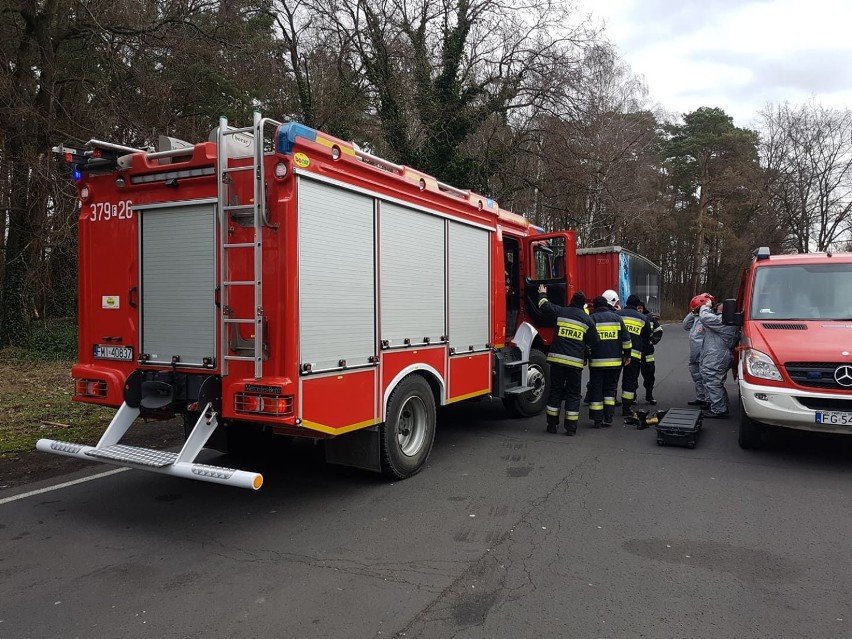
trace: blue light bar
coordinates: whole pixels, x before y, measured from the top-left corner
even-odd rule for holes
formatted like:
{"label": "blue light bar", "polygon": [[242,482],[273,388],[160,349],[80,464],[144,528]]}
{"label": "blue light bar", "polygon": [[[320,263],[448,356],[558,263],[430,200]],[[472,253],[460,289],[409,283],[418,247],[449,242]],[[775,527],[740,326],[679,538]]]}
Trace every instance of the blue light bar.
{"label": "blue light bar", "polygon": [[317,134],[317,130],[295,122],[291,122],[283,125],[278,129],[277,152],[287,154],[292,152],[297,137],[301,137],[312,142],[316,140]]}

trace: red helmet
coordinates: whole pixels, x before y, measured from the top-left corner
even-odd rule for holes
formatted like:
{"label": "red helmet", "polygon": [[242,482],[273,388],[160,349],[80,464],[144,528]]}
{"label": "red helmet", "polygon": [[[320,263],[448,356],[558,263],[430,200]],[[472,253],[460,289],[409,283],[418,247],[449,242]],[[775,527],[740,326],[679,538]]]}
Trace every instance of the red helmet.
{"label": "red helmet", "polygon": [[711,304],[715,301],[713,296],[706,292],[697,295],[692,298],[690,302],[690,308],[693,312],[705,304],[709,301]]}

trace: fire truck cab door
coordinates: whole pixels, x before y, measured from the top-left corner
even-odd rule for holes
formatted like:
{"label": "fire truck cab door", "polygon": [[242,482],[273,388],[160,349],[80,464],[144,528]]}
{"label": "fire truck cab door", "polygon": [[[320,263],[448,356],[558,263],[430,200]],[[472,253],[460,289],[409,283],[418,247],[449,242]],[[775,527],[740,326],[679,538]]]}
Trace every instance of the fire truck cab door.
{"label": "fire truck cab door", "polygon": [[524,239],[524,258],[526,274],[524,284],[524,304],[527,317],[538,327],[554,326],[556,317],[541,313],[538,308],[538,287],[542,284],[546,285],[548,299],[555,304],[566,306],[573,292],[573,283],[576,270],[576,236],[574,232],[565,231],[528,237]]}

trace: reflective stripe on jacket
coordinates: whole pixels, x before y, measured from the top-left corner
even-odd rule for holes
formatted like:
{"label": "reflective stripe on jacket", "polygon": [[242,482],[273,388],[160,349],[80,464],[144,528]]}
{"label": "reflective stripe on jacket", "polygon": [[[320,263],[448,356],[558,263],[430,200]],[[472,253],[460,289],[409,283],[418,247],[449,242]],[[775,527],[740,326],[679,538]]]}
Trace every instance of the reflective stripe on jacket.
{"label": "reflective stripe on jacket", "polygon": [[621,317],[630,335],[632,344],[631,351],[631,357],[641,359],[645,343],[651,332],[647,317],[641,313],[634,307],[627,307],[616,312],[621,316]]}
{"label": "reflective stripe on jacket", "polygon": [[598,345],[592,348],[590,362],[590,367],[596,368],[613,367],[621,367],[624,358],[629,357],[632,343],[628,332],[620,316],[608,308],[602,307],[594,310],[590,316],[595,325],[597,335],[600,339]]}
{"label": "reflective stripe on jacket", "polygon": [[556,331],[553,343],[550,347],[547,360],[552,363],[580,368],[584,366],[588,349],[597,343],[598,339],[593,322],[583,309],[571,306],[564,307],[551,303],[545,296],[541,295],[538,304],[540,310],[545,313],[557,315]]}

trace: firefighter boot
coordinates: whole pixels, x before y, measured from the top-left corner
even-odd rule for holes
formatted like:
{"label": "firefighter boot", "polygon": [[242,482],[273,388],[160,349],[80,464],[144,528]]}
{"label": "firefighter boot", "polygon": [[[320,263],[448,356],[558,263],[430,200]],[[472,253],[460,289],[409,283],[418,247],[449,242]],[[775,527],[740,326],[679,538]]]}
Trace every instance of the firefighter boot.
{"label": "firefighter boot", "polygon": [[564,421],[565,434],[568,436],[572,436],[576,435],[577,431],[577,421]]}
{"label": "firefighter boot", "polygon": [[547,433],[558,433],[558,415],[556,416],[548,414],[547,416]]}
{"label": "firefighter boot", "polygon": [[608,428],[612,426],[613,419],[613,415],[605,415],[603,419],[603,424],[601,425],[605,428]]}
{"label": "firefighter boot", "polygon": [[622,407],[622,417],[631,417],[633,416],[632,405],[629,403],[625,402]]}

